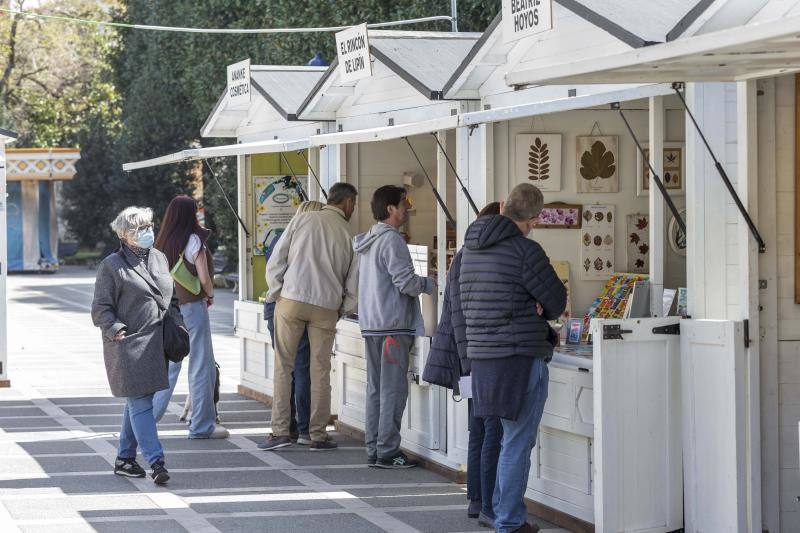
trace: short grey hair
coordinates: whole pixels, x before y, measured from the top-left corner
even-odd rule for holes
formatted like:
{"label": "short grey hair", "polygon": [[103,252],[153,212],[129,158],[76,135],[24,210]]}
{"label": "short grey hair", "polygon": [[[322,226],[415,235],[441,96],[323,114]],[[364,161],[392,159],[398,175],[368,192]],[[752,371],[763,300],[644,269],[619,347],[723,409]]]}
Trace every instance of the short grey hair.
{"label": "short grey hair", "polygon": [[120,239],[124,239],[140,226],[152,223],[153,217],[153,212],[151,208],[143,207],[130,206],[121,211],[110,225],[111,228]]}
{"label": "short grey hair", "polygon": [[350,198],[356,198],[358,193],[356,188],[352,184],[340,182],[338,182],[331,186],[328,192],[328,197],[327,201],[328,205],[340,205]]}
{"label": "short grey hair", "polygon": [[542,192],[535,186],[527,183],[523,183],[516,186],[509,195],[504,205],[503,214],[516,222],[524,222],[538,217],[542,210],[544,202]]}

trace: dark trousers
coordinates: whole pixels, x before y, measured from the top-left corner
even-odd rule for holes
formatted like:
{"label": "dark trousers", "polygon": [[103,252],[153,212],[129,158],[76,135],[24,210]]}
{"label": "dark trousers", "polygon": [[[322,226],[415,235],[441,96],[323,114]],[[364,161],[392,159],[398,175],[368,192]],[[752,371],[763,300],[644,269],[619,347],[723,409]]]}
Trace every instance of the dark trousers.
{"label": "dark trousers", "polygon": [[[303,334],[298,346],[294,369],[292,375],[291,400],[291,414],[290,433],[296,432],[302,435],[309,435],[310,409],[310,344],[307,329]],[[274,346],[274,320],[272,316],[266,318],[269,332]]]}
{"label": "dark trousers", "polygon": [[500,419],[495,417],[482,418],[473,416],[473,401],[469,398],[468,405],[469,419],[468,423],[469,435],[467,472],[467,491],[468,499],[472,501],[481,501],[481,513],[492,520],[495,516],[492,502],[496,479],[497,468],[503,431]]}

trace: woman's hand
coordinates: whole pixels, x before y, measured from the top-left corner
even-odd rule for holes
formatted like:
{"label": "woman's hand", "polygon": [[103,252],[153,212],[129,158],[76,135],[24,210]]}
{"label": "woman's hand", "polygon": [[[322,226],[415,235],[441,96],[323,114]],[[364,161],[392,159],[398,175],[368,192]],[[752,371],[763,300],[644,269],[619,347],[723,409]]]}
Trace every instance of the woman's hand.
{"label": "woman's hand", "polygon": [[121,330],[115,335],[114,340],[116,342],[122,340],[124,337],[125,339],[125,329]]}
{"label": "woman's hand", "polygon": [[213,296],[208,296],[206,299],[207,307],[211,307],[213,305],[214,301],[214,296],[212,295]]}
{"label": "woman's hand", "polygon": [[537,302],[536,305],[536,311],[538,316],[542,316],[544,312],[544,309],[541,304]]}

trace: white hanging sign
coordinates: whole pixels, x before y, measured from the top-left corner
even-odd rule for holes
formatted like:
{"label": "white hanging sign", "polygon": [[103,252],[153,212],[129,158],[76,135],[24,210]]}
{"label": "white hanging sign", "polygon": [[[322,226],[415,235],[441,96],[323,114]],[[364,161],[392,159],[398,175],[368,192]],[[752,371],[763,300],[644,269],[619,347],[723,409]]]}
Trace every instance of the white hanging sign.
{"label": "white hanging sign", "polygon": [[354,81],[372,76],[367,24],[365,23],[336,33],[336,45],[341,81],[346,82]]}
{"label": "white hanging sign", "polygon": [[247,107],[250,102],[250,94],[251,90],[250,81],[250,58],[227,66],[227,89],[229,102],[232,107]]}
{"label": "white hanging sign", "polygon": [[507,43],[548,30],[552,28],[552,0],[502,0],[503,41]]}

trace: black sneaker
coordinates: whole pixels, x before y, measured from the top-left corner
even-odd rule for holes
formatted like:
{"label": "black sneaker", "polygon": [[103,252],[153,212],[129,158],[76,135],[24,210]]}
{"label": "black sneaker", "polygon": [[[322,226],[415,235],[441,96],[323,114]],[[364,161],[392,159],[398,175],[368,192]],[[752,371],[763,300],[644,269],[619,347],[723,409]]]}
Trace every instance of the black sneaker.
{"label": "black sneaker", "polygon": [[327,451],[337,449],[338,445],[332,438],[328,437],[325,441],[312,441],[310,447],[310,451]]}
{"label": "black sneaker", "polygon": [[139,465],[135,459],[128,459],[117,457],[116,462],[115,460],[114,474],[127,477],[136,478],[142,478],[146,476],[145,470]]}
{"label": "black sneaker", "polygon": [[288,446],[292,444],[290,437],[286,436],[280,436],[270,435],[264,443],[258,444],[258,448],[261,450],[274,450]]}
{"label": "black sneaker", "polygon": [[373,467],[375,466],[377,461],[377,457],[375,456],[368,456],[367,460],[367,464],[368,466]]}
{"label": "black sneaker", "polygon": [[151,476],[155,484],[160,485],[166,484],[170,477],[168,472],[164,465],[163,461],[159,461],[151,465],[152,471]]}
{"label": "black sneaker", "polygon": [[418,466],[418,462],[410,460],[404,453],[400,452],[390,459],[384,459],[378,458],[378,459],[374,467],[386,469],[406,469]]}

